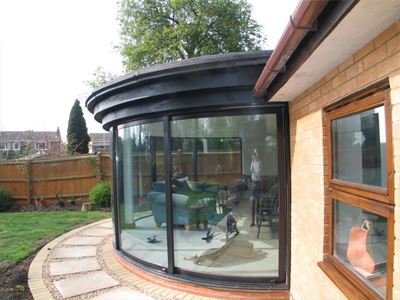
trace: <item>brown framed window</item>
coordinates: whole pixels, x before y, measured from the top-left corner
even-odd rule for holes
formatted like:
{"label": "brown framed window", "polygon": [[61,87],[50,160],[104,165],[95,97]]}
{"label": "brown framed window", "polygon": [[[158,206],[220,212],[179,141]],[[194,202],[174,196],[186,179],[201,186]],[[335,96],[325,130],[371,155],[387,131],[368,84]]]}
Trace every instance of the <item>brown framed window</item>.
{"label": "brown framed window", "polygon": [[393,162],[389,89],[387,81],[382,81],[326,108],[324,114],[326,178],[325,183],[325,236],[324,259],[319,265],[335,283],[349,298],[366,299],[391,299],[393,264],[393,246],[394,242],[393,223]]}

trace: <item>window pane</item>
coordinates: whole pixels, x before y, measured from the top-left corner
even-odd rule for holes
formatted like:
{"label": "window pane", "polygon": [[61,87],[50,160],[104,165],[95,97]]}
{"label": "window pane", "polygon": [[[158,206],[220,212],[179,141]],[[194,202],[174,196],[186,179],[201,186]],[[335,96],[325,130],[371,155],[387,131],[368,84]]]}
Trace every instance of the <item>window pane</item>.
{"label": "window pane", "polygon": [[334,206],[334,218],[335,222],[334,233],[334,255],[348,267],[354,271],[380,293],[385,295],[386,286],[387,254],[387,219],[370,212],[364,210],[344,203],[335,199]]}
{"label": "window pane", "polygon": [[118,131],[117,152],[117,191],[118,195],[121,233],[121,248],[139,259],[162,266],[167,266],[166,209],[166,204],[164,174],[163,124],[159,122],[129,127]]}
{"label": "window pane", "polygon": [[384,106],[376,108],[341,118],[332,121],[332,144],[333,166],[333,177],[342,180],[363,184],[382,187],[387,187],[386,148]]}
{"label": "window pane", "polygon": [[277,277],[279,268],[279,208],[276,116],[272,114],[265,115],[231,116],[179,120],[171,122],[172,148],[174,240],[176,266],[186,270],[202,273],[230,276],[257,277]]}

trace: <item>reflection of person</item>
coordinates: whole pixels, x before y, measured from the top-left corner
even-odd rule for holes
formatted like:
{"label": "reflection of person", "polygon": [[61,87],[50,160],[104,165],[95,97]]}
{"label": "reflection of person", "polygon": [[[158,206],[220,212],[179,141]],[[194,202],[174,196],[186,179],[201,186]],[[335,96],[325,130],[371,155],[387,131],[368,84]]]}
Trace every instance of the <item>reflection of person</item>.
{"label": "reflection of person", "polygon": [[252,194],[250,200],[250,210],[251,222],[250,226],[255,226],[254,222],[256,206],[258,206],[260,196],[261,188],[261,175],[262,165],[258,154],[257,149],[254,149],[252,160],[250,168],[251,174],[251,179],[252,183],[251,186],[252,190]]}
{"label": "reflection of person", "polygon": [[219,163],[217,163],[215,171],[215,174],[219,175],[222,174],[222,165]]}

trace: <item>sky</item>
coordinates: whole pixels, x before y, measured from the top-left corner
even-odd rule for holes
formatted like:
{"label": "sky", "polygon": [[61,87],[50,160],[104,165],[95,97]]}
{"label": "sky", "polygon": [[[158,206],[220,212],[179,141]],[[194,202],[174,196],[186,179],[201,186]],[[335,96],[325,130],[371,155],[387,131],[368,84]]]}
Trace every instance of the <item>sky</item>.
{"label": "sky", "polygon": [[[79,98],[89,132],[103,132],[101,124],[94,120],[93,115],[87,111],[84,102],[92,90],[85,82],[93,78],[93,73],[99,65],[111,73],[120,75],[124,74],[121,57],[117,48],[119,44],[119,25],[117,20],[118,0],[0,0],[0,130],[12,131],[17,130],[54,131],[59,127],[64,141],[66,136],[69,114],[75,100]],[[263,32],[267,39],[264,49],[274,49],[299,0],[249,0],[253,8],[253,16],[263,27]]]}

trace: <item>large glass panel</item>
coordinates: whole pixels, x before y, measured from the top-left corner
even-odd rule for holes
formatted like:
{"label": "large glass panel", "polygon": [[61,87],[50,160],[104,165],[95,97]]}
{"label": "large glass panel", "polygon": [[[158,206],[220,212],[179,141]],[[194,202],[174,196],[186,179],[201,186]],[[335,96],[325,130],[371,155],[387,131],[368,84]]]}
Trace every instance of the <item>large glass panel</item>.
{"label": "large glass panel", "polygon": [[387,187],[386,148],[386,137],[385,126],[384,107],[382,106],[331,121],[332,123],[332,143],[333,165],[333,177],[341,180],[375,186],[383,187]]}
{"label": "large glass panel", "polygon": [[387,219],[357,207],[335,200],[334,205],[334,255],[349,268],[355,271],[359,276],[365,280],[382,295],[385,295],[387,270]]}
{"label": "large glass panel", "polygon": [[121,248],[139,259],[161,266],[167,266],[166,209],[166,203],[164,173],[163,123],[157,122],[124,128],[118,131],[117,150],[117,191],[118,197],[121,234]]}
{"label": "large glass panel", "polygon": [[171,152],[173,176],[173,209],[175,262],[176,266],[184,270],[217,275],[244,277],[277,277],[279,268],[279,190],[277,152],[277,119],[275,114],[256,114],[258,115],[227,116],[177,120],[171,122]]}

